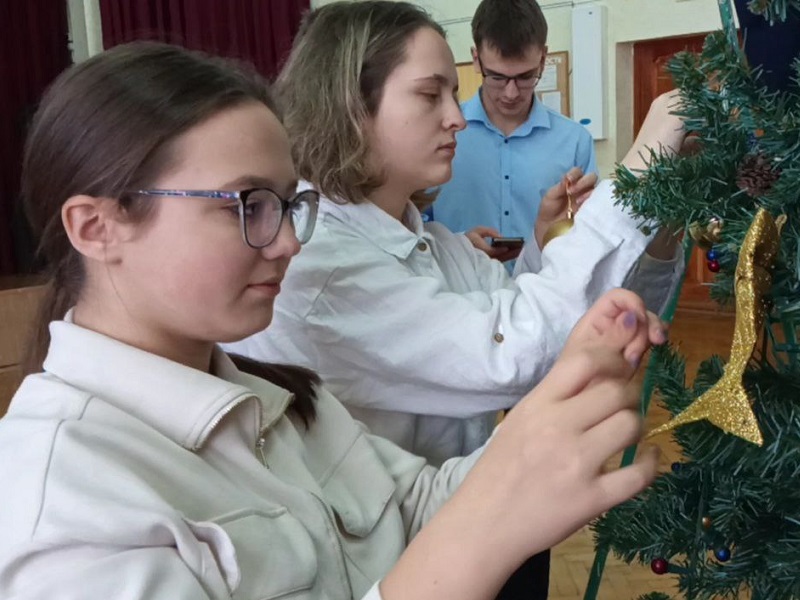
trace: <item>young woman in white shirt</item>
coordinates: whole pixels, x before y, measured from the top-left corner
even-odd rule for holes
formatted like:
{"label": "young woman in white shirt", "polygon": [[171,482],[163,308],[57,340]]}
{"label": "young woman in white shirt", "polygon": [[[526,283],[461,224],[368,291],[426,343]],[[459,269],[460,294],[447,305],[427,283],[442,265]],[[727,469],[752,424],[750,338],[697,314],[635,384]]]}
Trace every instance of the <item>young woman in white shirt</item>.
{"label": "young woman in white shirt", "polygon": [[[550,369],[574,323],[605,290],[624,285],[647,293],[648,306],[656,312],[681,276],[675,241],[668,233],[643,235],[636,220],[614,204],[611,182],[602,182],[581,208],[572,231],[540,251],[537,245],[525,249],[519,263],[533,272],[510,278],[500,263],[475,250],[463,235],[455,235],[436,223],[423,224],[417,206],[433,199],[423,191],[449,180],[456,132],[466,126],[457,101],[458,80],[453,56],[441,28],[421,8],[404,2],[363,1],[331,3],[309,13],[277,84],[299,176],[322,194],[316,234],[288,270],[270,329],[230,347],[235,351],[257,359],[302,364],[315,370],[355,416],[373,431],[436,463],[473,451],[490,436],[498,409],[509,409]],[[624,163],[632,168],[645,166],[640,154],[646,146],[679,145],[684,135],[681,121],[661,109],[654,113]],[[535,235],[540,241],[548,225],[564,216],[564,189],[557,186],[545,197]],[[574,193],[580,197],[595,181],[575,174]]]}
{"label": "young woman in white shirt", "polygon": [[63,73],[43,98],[31,128],[25,152],[22,187],[27,209],[52,275],[26,377],[0,424],[0,597],[7,598],[167,599],[246,598],[490,599],[525,557],[564,538],[592,517],[643,489],[655,475],[656,460],[651,452],[630,468],[606,473],[604,461],[639,438],[641,422],[628,382],[649,342],[662,338],[660,323],[634,294],[620,290],[604,295],[575,328],[552,374],[522,400],[484,449],[436,469],[384,439],[365,432],[309,371],[230,358],[217,347],[267,328],[289,262],[313,231],[317,193],[299,193],[288,141],[261,79],[234,64],[161,44],[133,44],[99,54]]}

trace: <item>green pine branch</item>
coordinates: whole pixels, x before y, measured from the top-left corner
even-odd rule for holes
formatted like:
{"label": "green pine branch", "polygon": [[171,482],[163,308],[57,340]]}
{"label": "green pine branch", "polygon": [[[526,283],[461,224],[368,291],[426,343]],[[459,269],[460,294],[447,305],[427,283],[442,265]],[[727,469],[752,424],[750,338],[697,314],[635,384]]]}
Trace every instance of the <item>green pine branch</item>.
{"label": "green pine branch", "polygon": [[[725,433],[705,421],[681,427],[674,433],[683,450],[683,459],[671,472],[661,475],[650,489],[606,514],[592,525],[597,545],[607,545],[622,561],[647,563],[661,557],[686,572],[676,573],[679,589],[687,600],[716,597],[737,598],[743,588],[752,590],[754,598],[800,598],[800,516],[800,402],[800,369],[792,368],[781,371],[754,362],[744,379],[766,442],[761,448]],[[662,350],[664,359],[654,375],[659,385],[658,394],[673,415],[716,382],[722,374],[723,362],[714,356],[702,364],[692,389],[676,390],[683,377],[683,362],[674,349]],[[713,552],[720,548],[730,548],[731,561],[719,562]],[[702,527],[703,517],[709,517],[713,525],[709,531]]]}
{"label": "green pine branch", "polygon": [[[772,298],[778,305],[800,296],[800,87],[784,93],[772,92],[759,83],[759,72],[750,70],[743,62],[737,49],[731,47],[723,32],[708,35],[701,54],[679,53],[667,66],[681,90],[681,103],[675,112],[684,117],[688,133],[698,139],[701,150],[695,154],[668,157],[650,149],[650,167],[638,176],[619,165],[616,175],[616,194],[619,202],[647,221],[647,229],[658,224],[680,232],[693,223],[708,224],[712,218],[723,220],[722,236],[717,245],[721,270],[712,289],[712,296],[720,302],[729,302],[733,294],[733,277],[742,240],[758,208],[763,206],[775,216],[786,214],[788,222],[781,238],[781,251],[775,268]],[[739,184],[745,159],[756,155],[763,156],[777,176],[777,181],[767,190],[754,197]],[[800,75],[800,62],[795,62],[795,68]]]}

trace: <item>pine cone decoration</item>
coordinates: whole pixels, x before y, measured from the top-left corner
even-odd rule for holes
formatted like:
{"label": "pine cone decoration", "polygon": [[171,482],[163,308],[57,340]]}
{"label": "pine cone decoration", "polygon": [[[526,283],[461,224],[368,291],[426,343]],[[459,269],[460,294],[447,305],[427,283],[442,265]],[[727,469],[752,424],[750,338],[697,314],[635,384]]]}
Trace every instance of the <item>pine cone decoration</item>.
{"label": "pine cone decoration", "polygon": [[772,166],[768,158],[762,154],[749,154],[744,157],[739,167],[736,182],[738,187],[752,197],[757,198],[766,195],[771,189],[780,176],[780,169]]}

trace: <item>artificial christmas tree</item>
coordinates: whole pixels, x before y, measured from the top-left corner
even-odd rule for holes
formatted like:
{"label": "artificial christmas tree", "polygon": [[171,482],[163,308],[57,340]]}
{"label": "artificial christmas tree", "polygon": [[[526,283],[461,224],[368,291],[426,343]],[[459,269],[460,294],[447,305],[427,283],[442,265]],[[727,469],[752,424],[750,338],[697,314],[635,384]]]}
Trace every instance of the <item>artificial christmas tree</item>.
{"label": "artificial christmas tree", "polygon": [[[686,230],[708,252],[709,268],[717,274],[711,295],[720,302],[736,304],[737,322],[728,365],[712,356],[702,364],[691,388],[686,385],[685,363],[675,348],[655,349],[646,381],[674,418],[667,426],[681,447],[683,457],[644,494],[613,510],[594,524],[599,555],[586,597],[593,599],[604,554],[609,549],[628,562],[649,563],[654,572],[676,575],[679,592],[687,599],[751,597],[755,600],[800,598],[800,370],[797,335],[800,318],[800,84],[800,0],[736,0],[745,46],[739,47],[729,0],[718,0],[725,28],[707,38],[702,55],[678,54],[669,67],[681,92],[680,108],[690,135],[698,137],[700,152],[666,158],[652,152],[650,169],[639,178],[622,169],[617,172],[617,196],[636,213],[677,231]],[[664,594],[650,594],[647,600],[665,600]]]}

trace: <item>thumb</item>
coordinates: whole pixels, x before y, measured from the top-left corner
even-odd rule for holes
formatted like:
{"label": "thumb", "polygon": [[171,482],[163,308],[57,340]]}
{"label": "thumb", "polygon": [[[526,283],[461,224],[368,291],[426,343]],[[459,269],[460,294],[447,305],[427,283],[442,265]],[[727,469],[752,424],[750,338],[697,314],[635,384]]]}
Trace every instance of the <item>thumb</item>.
{"label": "thumb", "polygon": [[500,233],[495,229],[491,227],[485,226],[475,226],[469,233],[474,233],[481,237],[500,237]]}
{"label": "thumb", "polygon": [[583,171],[580,167],[574,166],[566,173],[564,177],[568,182],[569,184],[573,184],[577,182],[583,175]]}

